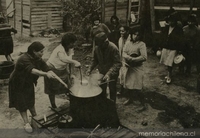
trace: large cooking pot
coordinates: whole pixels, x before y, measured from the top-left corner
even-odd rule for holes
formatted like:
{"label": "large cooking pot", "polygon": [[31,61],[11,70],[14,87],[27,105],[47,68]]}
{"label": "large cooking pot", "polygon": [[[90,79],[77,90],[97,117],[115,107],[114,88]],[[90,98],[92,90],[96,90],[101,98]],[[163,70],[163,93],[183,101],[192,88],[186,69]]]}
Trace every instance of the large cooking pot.
{"label": "large cooking pot", "polygon": [[4,61],[0,62],[0,79],[8,79],[10,75],[14,69],[14,62],[8,61]]}
{"label": "large cooking pot", "polygon": [[[96,74],[98,75],[93,75],[90,77],[88,85],[85,86],[79,85],[81,83],[75,83],[78,84],[73,86],[77,88],[71,88],[72,93],[70,93],[70,112],[73,118],[74,127],[80,128],[84,127],[85,128],[93,128],[99,124],[101,124],[102,127],[106,127],[110,126],[111,127],[115,127],[119,126],[119,120],[117,114],[116,108],[115,107],[115,103],[105,97],[102,93],[102,89],[99,87],[98,82],[101,77],[102,79],[102,75]],[[80,91],[77,93],[74,91],[76,90]]]}

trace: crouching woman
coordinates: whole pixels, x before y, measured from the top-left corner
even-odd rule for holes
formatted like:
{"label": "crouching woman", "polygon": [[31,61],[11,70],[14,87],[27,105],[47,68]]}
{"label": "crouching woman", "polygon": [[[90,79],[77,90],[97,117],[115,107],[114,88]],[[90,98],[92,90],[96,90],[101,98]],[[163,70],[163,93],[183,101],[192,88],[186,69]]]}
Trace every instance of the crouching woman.
{"label": "crouching woman", "polygon": [[138,99],[144,101],[140,98],[143,98],[141,90],[142,90],[143,86],[143,77],[144,71],[143,66],[143,62],[146,61],[147,57],[146,44],[140,40],[142,39],[140,29],[138,28],[133,28],[135,29],[130,31],[131,40],[125,44],[125,46],[123,52],[123,58],[125,59],[126,65],[126,72],[124,76],[124,88],[126,89],[128,96],[127,95],[128,99],[124,102],[124,105],[127,105],[133,102],[133,98],[136,98],[137,95]]}

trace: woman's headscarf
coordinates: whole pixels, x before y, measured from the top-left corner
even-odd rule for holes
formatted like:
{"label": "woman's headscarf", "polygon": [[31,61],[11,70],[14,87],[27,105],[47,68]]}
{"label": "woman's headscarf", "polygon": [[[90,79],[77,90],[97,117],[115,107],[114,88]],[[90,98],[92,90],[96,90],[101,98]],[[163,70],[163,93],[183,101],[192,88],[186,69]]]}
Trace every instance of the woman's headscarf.
{"label": "woman's headscarf", "polygon": [[27,53],[31,55],[32,56],[34,56],[34,52],[33,54],[34,50],[36,52],[38,52],[44,49],[44,45],[41,43],[37,41],[35,42],[33,42],[28,48]]}

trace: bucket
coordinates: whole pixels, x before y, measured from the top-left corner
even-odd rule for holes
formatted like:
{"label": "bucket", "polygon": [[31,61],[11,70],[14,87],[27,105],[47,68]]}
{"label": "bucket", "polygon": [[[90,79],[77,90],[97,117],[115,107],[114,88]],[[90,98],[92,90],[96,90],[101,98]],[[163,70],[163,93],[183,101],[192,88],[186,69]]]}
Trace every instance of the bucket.
{"label": "bucket", "polygon": [[8,79],[10,75],[14,69],[14,64],[15,66],[14,62],[10,61],[4,61],[0,62],[0,79]]}

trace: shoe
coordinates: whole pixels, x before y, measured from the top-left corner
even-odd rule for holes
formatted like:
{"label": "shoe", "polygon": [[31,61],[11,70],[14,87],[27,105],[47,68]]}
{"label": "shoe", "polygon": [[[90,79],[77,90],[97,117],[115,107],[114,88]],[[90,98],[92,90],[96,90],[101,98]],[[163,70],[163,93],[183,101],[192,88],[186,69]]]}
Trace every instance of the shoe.
{"label": "shoe", "polygon": [[31,133],[33,132],[33,129],[29,123],[28,123],[24,125],[24,128],[26,132]]}
{"label": "shoe", "polygon": [[55,109],[56,108],[57,108],[56,104],[51,104],[51,107]]}
{"label": "shoe", "polygon": [[120,97],[124,95],[121,93],[121,92],[117,92],[117,96],[119,96]]}
{"label": "shoe", "polygon": [[133,104],[137,106],[141,105],[142,103],[139,101],[133,101]]}
{"label": "shoe", "polygon": [[139,113],[147,110],[148,108],[146,104],[145,104],[141,106],[135,111]]}
{"label": "shoe", "polygon": [[133,100],[129,99],[127,100],[122,104],[126,106],[127,105],[131,104],[133,102],[131,101]]}
{"label": "shoe", "polygon": [[170,84],[171,82],[171,78],[167,78],[166,81],[167,84]]}
{"label": "shoe", "polygon": [[117,92],[117,95],[121,95],[121,93],[119,92]]}

